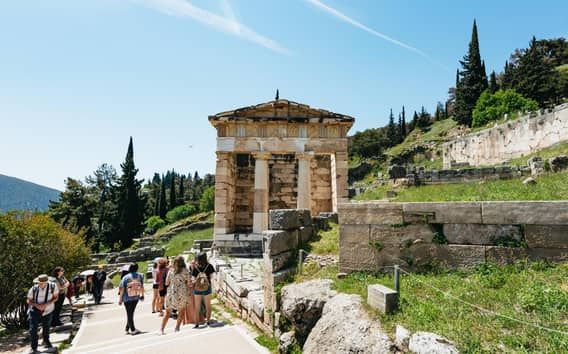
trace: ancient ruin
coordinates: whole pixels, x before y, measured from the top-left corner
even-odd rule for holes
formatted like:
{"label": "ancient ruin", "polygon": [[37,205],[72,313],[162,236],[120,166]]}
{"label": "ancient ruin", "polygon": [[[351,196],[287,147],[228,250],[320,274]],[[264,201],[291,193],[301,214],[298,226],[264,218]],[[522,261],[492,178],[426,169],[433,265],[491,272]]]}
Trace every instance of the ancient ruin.
{"label": "ancient ruin", "polygon": [[262,232],[268,230],[268,214],[270,209],[309,209],[314,217],[321,212],[336,212],[338,204],[348,200],[347,170],[348,150],[347,134],[355,118],[283,99],[277,99],[269,102],[219,113],[208,118],[217,131],[217,148],[215,202],[215,247],[222,253],[245,256],[260,256],[262,252]]}

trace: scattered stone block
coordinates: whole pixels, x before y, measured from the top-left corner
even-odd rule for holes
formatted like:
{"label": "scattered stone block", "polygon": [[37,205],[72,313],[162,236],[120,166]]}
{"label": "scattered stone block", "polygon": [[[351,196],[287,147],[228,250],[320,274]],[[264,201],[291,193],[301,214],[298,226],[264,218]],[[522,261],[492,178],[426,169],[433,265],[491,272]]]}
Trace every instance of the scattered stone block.
{"label": "scattered stone block", "polygon": [[527,186],[530,185],[536,185],[537,183],[537,182],[533,177],[529,177],[527,178],[522,181],[523,185]]}
{"label": "scattered stone block", "polygon": [[283,334],[279,337],[279,343],[278,350],[280,354],[286,354],[290,352],[292,348],[297,342],[295,337],[295,333],[292,331],[290,331]]}
{"label": "scattered stone block", "polygon": [[379,284],[368,285],[368,296],[367,301],[370,306],[378,310],[382,313],[389,314],[393,313],[397,310],[398,306],[398,292],[387,287]]}
{"label": "scattered stone block", "polygon": [[298,243],[298,231],[269,230],[263,232],[263,246],[264,252],[271,256],[275,255],[292,250],[297,249]]}
{"label": "scattered stone block", "polygon": [[299,213],[297,209],[274,209],[269,211],[270,230],[289,230],[296,229],[300,227]]}
{"label": "scattered stone block", "polygon": [[407,348],[408,348],[409,340],[411,336],[411,332],[402,326],[398,325],[396,325],[395,334],[395,344],[399,349],[403,350]]}
{"label": "scattered stone block", "polygon": [[413,353],[420,354],[430,354],[434,353],[439,354],[459,354],[459,352],[453,343],[445,338],[433,333],[425,332],[416,332],[410,337],[408,346],[409,350]]}

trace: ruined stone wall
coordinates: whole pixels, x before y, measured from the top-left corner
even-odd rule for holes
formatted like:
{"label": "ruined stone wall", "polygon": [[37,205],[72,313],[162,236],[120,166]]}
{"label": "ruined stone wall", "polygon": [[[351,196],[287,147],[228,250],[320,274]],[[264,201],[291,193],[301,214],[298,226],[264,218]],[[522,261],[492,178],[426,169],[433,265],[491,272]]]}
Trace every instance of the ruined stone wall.
{"label": "ruined stone wall", "polygon": [[269,160],[269,209],[294,209],[297,205],[297,184],[298,166],[296,158],[294,154],[273,154]]}
{"label": "ruined stone wall", "polygon": [[340,239],[340,270],[345,272],[360,271],[381,271],[383,266],[398,265],[417,269],[440,265],[452,268],[466,267],[485,262],[505,264],[520,259],[563,261],[568,260],[568,202],[453,202],[419,203],[364,202],[339,204]]}
{"label": "ruined stone wall", "polygon": [[315,155],[311,162],[311,209],[313,215],[319,215],[320,212],[330,212],[333,210],[332,201],[332,180],[331,155]]}
{"label": "ruined stone wall", "polygon": [[254,169],[255,162],[253,157],[249,154],[236,154],[235,182],[235,231],[240,232],[251,232],[253,224],[254,184]]}
{"label": "ruined stone wall", "polygon": [[549,112],[542,114],[532,113],[516,120],[506,122],[495,127],[471,134],[447,143],[443,144],[443,154],[444,168],[448,168],[457,163],[467,163],[473,166],[497,164],[510,159],[520,157],[563,141],[568,141],[568,104],[563,104]]}

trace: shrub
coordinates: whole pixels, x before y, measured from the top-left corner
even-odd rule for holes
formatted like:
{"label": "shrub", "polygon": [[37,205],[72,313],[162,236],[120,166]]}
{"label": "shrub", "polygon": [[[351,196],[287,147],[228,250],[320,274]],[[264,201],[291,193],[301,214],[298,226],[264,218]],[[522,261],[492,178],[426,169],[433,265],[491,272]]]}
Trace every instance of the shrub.
{"label": "shrub", "polygon": [[171,223],[172,223],[179,220],[194,214],[197,212],[197,208],[193,205],[187,204],[176,207],[166,213],[166,220]]}
{"label": "shrub", "polygon": [[145,232],[148,234],[152,234],[156,232],[159,229],[166,225],[166,222],[158,216],[152,216],[146,220],[145,223],[146,227]]}
{"label": "shrub", "polygon": [[54,266],[63,266],[69,276],[90,263],[89,250],[81,236],[73,234],[62,227],[46,215],[17,212],[0,215],[0,290],[0,324],[8,328],[19,328],[27,326],[26,315],[27,306],[26,301],[27,292],[36,276],[42,273],[50,274]]}
{"label": "shrub", "polygon": [[213,186],[209,187],[204,191],[200,200],[200,209],[202,212],[206,212],[214,210],[215,194],[215,188],[216,187]]}
{"label": "shrub", "polygon": [[486,125],[487,123],[501,119],[505,114],[509,114],[521,111],[532,111],[538,109],[538,105],[536,101],[524,97],[513,90],[500,90],[492,94],[488,91],[483,92],[479,98],[473,111],[473,121],[472,125],[475,127]]}

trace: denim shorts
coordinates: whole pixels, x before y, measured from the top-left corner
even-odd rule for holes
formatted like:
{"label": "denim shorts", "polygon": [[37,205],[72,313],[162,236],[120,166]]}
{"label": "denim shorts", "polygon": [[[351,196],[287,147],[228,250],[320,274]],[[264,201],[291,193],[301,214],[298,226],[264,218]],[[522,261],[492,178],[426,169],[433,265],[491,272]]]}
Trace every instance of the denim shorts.
{"label": "denim shorts", "polygon": [[207,290],[202,291],[194,290],[194,295],[204,295],[202,296],[210,295],[212,294],[212,290],[210,286]]}

